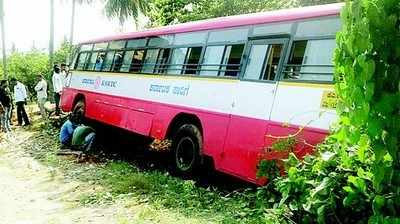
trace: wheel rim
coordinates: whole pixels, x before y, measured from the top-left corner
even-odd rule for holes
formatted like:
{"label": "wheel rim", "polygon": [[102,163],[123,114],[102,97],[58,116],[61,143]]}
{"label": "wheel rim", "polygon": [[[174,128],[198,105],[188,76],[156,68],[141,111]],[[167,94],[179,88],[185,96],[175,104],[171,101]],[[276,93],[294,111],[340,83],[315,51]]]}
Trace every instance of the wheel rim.
{"label": "wheel rim", "polygon": [[195,159],[195,144],[193,140],[189,137],[185,137],[181,139],[180,140],[176,149],[175,158],[177,166],[180,170],[185,171],[191,169]]}

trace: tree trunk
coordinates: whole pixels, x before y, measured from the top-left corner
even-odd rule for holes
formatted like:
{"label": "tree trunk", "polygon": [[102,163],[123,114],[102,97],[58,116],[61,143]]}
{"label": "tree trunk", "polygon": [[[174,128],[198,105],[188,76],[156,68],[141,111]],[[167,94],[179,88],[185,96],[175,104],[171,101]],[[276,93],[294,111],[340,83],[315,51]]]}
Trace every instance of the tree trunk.
{"label": "tree trunk", "polygon": [[67,64],[70,64],[70,62],[72,59],[72,52],[74,36],[74,32],[75,18],[76,4],[76,0],[72,0],[72,8],[71,17],[70,32],[70,36],[69,41],[70,47],[69,54],[67,56],[66,60]]}
{"label": "tree trunk", "polygon": [[51,70],[53,69],[54,59],[54,0],[50,0],[50,29],[49,46],[49,65]]}
{"label": "tree trunk", "polygon": [[2,48],[3,64],[3,69],[4,79],[7,79],[7,71],[6,54],[5,36],[4,18],[4,7],[3,0],[0,0],[0,20],[2,44]]}

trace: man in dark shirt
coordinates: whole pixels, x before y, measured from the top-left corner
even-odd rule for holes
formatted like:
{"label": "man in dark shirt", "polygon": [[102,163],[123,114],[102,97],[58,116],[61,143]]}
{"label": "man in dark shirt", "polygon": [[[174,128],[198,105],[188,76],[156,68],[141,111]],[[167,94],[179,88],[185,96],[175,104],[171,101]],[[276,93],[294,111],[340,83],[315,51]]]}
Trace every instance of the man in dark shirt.
{"label": "man in dark shirt", "polygon": [[0,83],[0,102],[4,109],[4,111],[1,117],[1,127],[2,127],[4,132],[8,132],[11,131],[10,125],[10,121],[11,115],[10,117],[11,111],[11,99],[9,95],[6,90],[7,86],[7,81],[5,80],[1,80]]}

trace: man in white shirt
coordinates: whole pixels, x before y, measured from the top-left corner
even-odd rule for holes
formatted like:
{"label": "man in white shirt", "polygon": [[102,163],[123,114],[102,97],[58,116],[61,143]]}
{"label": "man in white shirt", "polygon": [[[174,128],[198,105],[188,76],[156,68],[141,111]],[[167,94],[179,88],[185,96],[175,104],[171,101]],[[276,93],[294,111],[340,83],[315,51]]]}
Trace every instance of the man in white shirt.
{"label": "man in white shirt", "polygon": [[62,63],[61,66],[61,75],[63,82],[63,87],[67,87],[67,86],[69,82],[70,77],[69,76],[68,66],[64,63]]}
{"label": "man in white shirt", "polygon": [[42,118],[45,119],[46,119],[46,111],[44,105],[47,99],[47,83],[43,76],[39,74],[37,77],[38,82],[36,86],[35,87],[35,91],[37,92],[37,96],[38,104]]}
{"label": "man in white shirt", "polygon": [[60,73],[60,69],[56,64],[54,67],[54,72],[52,78],[53,87],[54,93],[54,97],[56,105],[56,116],[59,116],[61,111],[59,105],[60,101],[60,97],[64,86],[64,82],[62,77]]}
{"label": "man in white shirt", "polygon": [[25,85],[18,81],[14,78],[12,78],[11,81],[14,85],[14,99],[16,103],[17,109],[17,115],[18,125],[20,126],[22,125],[22,121],[24,121],[24,126],[30,125],[30,122],[26,112],[24,106],[26,103],[27,97],[27,93]]}

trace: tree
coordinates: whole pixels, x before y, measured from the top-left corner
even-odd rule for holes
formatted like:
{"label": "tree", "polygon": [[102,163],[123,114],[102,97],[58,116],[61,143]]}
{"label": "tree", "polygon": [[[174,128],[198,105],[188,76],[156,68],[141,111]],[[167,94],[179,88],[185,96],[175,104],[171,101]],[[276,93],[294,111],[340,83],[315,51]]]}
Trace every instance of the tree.
{"label": "tree", "polygon": [[146,0],[104,0],[106,1],[105,8],[104,8],[106,16],[110,18],[118,18],[121,24],[123,24],[129,17],[133,17],[135,20],[136,25],[137,23],[137,18],[139,17],[140,13],[146,14],[146,13],[148,9],[148,1]]}
{"label": "tree", "polygon": [[50,0],[50,22],[49,45],[49,67],[52,68],[54,60],[53,57],[54,57],[53,53],[54,55],[54,0]]}
{"label": "tree", "polygon": [[216,0],[212,1],[202,0],[154,0],[149,14],[151,22],[150,26],[159,26],[178,23],[211,18],[257,12],[277,9],[288,8],[312,5],[332,3],[342,1],[340,0],[291,0],[287,1],[275,0],[250,0],[246,1],[238,0]]}
{"label": "tree", "polygon": [[[69,37],[70,49],[71,47],[70,51],[72,51],[72,47],[74,39],[75,20],[76,12],[76,5],[77,3],[81,5],[82,4],[89,4],[94,2],[94,0],[72,0],[71,16],[70,29],[70,35]],[[69,64],[71,57],[71,55],[66,55],[66,63]]]}
{"label": "tree", "polygon": [[54,56],[54,62],[58,64],[63,63],[67,63],[66,59],[67,60],[71,54],[71,50],[73,46],[71,44],[67,39],[68,38],[65,38],[57,50],[55,51]]}
{"label": "tree", "polygon": [[5,37],[4,19],[4,7],[3,0],[0,0],[0,23],[1,29],[2,47],[3,65],[3,74],[4,78],[7,78],[7,71],[6,54]]}

